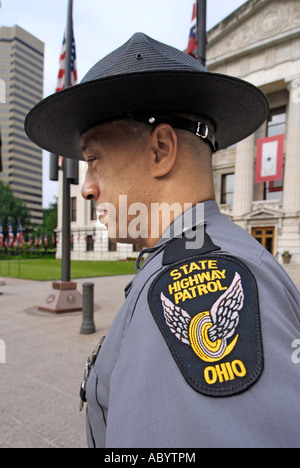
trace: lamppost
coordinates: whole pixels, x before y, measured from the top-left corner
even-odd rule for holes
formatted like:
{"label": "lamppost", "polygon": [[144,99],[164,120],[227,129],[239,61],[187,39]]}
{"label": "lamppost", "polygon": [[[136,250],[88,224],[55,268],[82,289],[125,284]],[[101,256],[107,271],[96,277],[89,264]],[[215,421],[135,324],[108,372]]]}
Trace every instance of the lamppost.
{"label": "lamppost", "polygon": [[205,67],[206,63],[206,55],[207,33],[206,29],[207,25],[207,4],[206,0],[197,0],[197,42],[198,46],[197,51],[197,58]]}

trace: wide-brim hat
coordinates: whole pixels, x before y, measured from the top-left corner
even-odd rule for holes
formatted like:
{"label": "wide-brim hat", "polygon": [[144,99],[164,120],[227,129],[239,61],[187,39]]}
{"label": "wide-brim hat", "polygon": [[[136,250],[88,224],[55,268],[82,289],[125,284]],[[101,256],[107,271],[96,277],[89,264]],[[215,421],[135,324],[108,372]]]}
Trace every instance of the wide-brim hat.
{"label": "wide-brim hat", "polygon": [[41,101],[30,111],[25,120],[25,129],[28,137],[40,147],[50,152],[72,159],[83,159],[79,145],[80,135],[88,129],[104,121],[116,118],[121,114],[138,112],[161,113],[186,113],[204,115],[215,125],[215,136],[219,149],[223,149],[244,139],[253,133],[261,126],[268,116],[269,106],[266,96],[260,89],[247,82],[231,76],[208,72],[197,60],[183,52],[155,40],[141,33],[137,33],[125,44],[101,60],[90,70],[79,84],[54,94]]}

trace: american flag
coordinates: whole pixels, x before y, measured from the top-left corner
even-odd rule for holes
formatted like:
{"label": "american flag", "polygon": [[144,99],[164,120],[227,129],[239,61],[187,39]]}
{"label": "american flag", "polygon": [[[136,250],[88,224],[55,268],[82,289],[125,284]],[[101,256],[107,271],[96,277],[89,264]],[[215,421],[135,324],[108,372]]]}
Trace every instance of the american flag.
{"label": "american flag", "polygon": [[0,224],[0,248],[2,248],[4,244],[4,240],[3,227],[1,221]]}
{"label": "american flag", "polygon": [[24,244],[23,231],[21,222],[20,218],[18,218],[17,229],[17,236],[16,236],[19,246],[22,246]]}
{"label": "american flag", "polygon": [[10,219],[8,217],[8,247],[12,247],[14,244],[15,238],[14,236],[12,227]]}
{"label": "american flag", "polygon": [[197,50],[198,45],[196,35],[197,37],[197,13],[196,2],[193,6],[193,10],[192,17],[191,27],[188,45],[187,49],[187,53],[195,58],[196,57],[195,53]]}
{"label": "american flag", "polygon": [[[66,34],[64,34],[62,49],[60,57],[59,71],[57,85],[56,92],[63,90],[65,87],[65,74],[66,52]],[[76,54],[76,50],[74,34],[73,33],[72,42],[71,67],[71,86],[75,85],[77,82],[77,69]]]}

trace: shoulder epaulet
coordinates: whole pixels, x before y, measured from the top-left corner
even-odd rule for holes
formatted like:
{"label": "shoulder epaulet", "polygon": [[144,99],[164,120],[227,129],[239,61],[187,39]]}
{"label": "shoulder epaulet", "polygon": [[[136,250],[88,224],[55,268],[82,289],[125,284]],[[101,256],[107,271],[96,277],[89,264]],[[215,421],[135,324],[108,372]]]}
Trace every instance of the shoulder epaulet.
{"label": "shoulder epaulet", "polygon": [[220,247],[216,246],[208,234],[204,225],[197,228],[194,232],[194,237],[190,235],[193,233],[191,232],[188,237],[183,234],[180,238],[175,238],[165,247],[162,263],[164,265],[168,265],[185,258],[193,257],[195,255],[201,255],[220,250]]}

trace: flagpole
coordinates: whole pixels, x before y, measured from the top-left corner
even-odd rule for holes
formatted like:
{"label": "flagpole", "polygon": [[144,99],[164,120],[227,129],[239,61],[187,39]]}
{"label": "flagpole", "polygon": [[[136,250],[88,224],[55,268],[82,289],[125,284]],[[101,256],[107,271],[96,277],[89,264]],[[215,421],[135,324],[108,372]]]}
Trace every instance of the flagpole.
{"label": "flagpole", "polygon": [[207,33],[207,0],[197,0],[197,41],[198,45],[197,50],[197,58],[202,65],[206,66],[206,55]]}
{"label": "flagpole", "polygon": [[[63,218],[62,223],[62,282],[69,282],[71,278],[71,272],[70,263],[71,259],[70,246],[70,185],[71,185],[70,181],[67,177],[67,161],[64,157],[63,172],[63,180],[62,197],[63,201],[62,214]],[[71,86],[71,63],[72,49],[73,27],[73,0],[68,0],[68,17],[67,22],[66,45],[65,77],[65,88],[66,88]]]}

